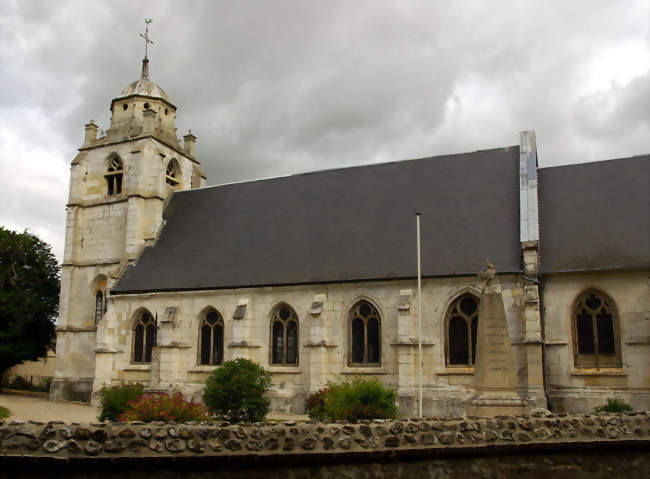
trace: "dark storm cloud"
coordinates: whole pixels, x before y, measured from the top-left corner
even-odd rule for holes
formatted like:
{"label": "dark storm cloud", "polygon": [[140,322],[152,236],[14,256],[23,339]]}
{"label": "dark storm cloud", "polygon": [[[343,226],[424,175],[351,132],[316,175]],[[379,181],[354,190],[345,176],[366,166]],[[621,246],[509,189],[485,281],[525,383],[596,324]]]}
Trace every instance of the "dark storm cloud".
{"label": "dark storm cloud", "polygon": [[0,165],[3,178],[13,178],[0,192],[0,224],[43,232],[61,256],[68,167],[83,139],[83,125],[92,118],[104,129],[109,128],[109,103],[126,84],[138,78],[144,46],[138,34],[144,30],[143,18],[152,17],[151,77],[166,91],[178,109],[179,137],[190,128],[198,136],[197,153],[210,184],[215,184],[348,165],[419,157],[517,144],[519,130],[536,129],[542,166],[596,160],[648,152],[648,111],[649,38],[647,2],[536,2],[324,1],[78,2],[0,1],[0,143],[4,152]]}

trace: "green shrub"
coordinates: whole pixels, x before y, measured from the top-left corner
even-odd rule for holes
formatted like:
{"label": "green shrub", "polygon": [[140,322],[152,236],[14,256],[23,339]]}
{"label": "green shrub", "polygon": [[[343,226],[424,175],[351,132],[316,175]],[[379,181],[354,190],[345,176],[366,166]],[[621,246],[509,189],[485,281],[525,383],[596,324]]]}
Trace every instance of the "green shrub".
{"label": "green shrub", "polygon": [[329,386],[307,395],[305,402],[305,412],[312,421],[323,421],[327,419],[325,407],[326,405],[326,398],[329,393]]}
{"label": "green shrub", "polygon": [[352,380],[329,385],[325,401],[325,415],[330,421],[341,420],[356,421],[360,419],[384,419],[397,417],[398,409],[395,402],[397,396],[395,391],[384,387],[378,379],[371,379],[364,377],[356,377]]}
{"label": "green shrub", "polygon": [[53,378],[49,377],[44,379],[39,379],[39,384],[35,385],[22,376],[20,375],[15,375],[13,379],[8,383],[7,387],[11,389],[31,391],[44,392],[48,392]]}
{"label": "green shrub", "polygon": [[266,396],[271,384],[271,375],[260,365],[247,359],[238,358],[231,361],[224,362],[222,366],[212,372],[206,381],[203,397],[203,402],[213,414],[231,422],[247,421],[252,422],[263,421],[270,408],[270,399]]}
{"label": "green shrub", "polygon": [[629,404],[625,403],[622,399],[618,398],[608,398],[605,404],[595,407],[594,412],[608,412],[615,413],[627,411],[632,411],[633,409]]}
{"label": "green shrub", "polygon": [[32,389],[33,385],[20,375],[15,375],[12,381],[8,384],[8,388],[18,390],[28,390]]}
{"label": "green shrub", "polygon": [[0,407],[0,419],[2,419],[10,416],[11,414],[10,410],[1,406]]}
{"label": "green shrub", "polygon": [[165,393],[152,393],[146,394],[133,401],[129,401],[126,409],[123,413],[119,415],[119,421],[142,421],[146,422],[155,421],[175,422],[196,421],[208,420],[209,416],[206,409],[203,405],[186,400],[180,392],[176,392],[171,396]]}
{"label": "green shrub", "polygon": [[101,421],[111,420],[112,421],[117,421],[119,416],[127,407],[128,401],[134,401],[143,395],[143,386],[139,385],[132,385],[108,387],[104,385],[100,392],[101,397],[98,412],[98,419]]}
{"label": "green shrub", "polygon": [[43,392],[49,392],[52,381],[52,377],[44,377],[46,378],[41,378],[38,385],[32,388],[36,391]]}

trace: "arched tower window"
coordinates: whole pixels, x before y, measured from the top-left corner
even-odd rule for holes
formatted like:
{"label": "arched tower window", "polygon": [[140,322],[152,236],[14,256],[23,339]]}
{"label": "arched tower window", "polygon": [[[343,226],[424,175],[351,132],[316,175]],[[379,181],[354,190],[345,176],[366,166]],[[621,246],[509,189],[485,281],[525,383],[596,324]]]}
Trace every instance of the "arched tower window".
{"label": "arched tower window", "polygon": [[200,340],[199,363],[202,365],[220,365],[223,361],[223,347],[224,323],[220,314],[216,310],[211,310],[204,314],[199,327]]}
{"label": "arched tower window", "polygon": [[122,191],[123,169],[123,165],[121,160],[116,154],[110,157],[106,175],[105,176],[107,183],[107,191],[108,195],[120,194]]}
{"label": "arched tower window", "polygon": [[621,352],[619,334],[619,322],[618,313],[613,300],[603,293],[595,290],[587,290],[580,295],[574,304],[572,316],[572,322],[575,365],[581,367],[621,367]]}
{"label": "arched tower window", "polygon": [[350,312],[349,331],[350,342],[349,361],[350,365],[361,366],[380,366],[381,360],[381,323],[380,316],[376,308],[369,301],[362,300],[354,305]]}
{"label": "arched tower window", "polygon": [[271,363],[274,365],[289,365],[294,366],[298,365],[298,319],[294,310],[287,305],[283,304],[275,308],[271,321],[271,336],[272,340],[271,351]]}
{"label": "arched tower window", "polygon": [[151,314],[147,311],[143,311],[138,317],[135,322],[134,329],[133,352],[133,363],[150,363],[152,356],[152,350],[156,342],[156,324]]}
{"label": "arched tower window", "polygon": [[172,186],[177,186],[179,183],[181,177],[180,172],[180,166],[175,158],[172,158],[168,163],[166,168],[165,179],[166,183]]}
{"label": "arched tower window", "polygon": [[475,296],[469,293],[465,293],[454,300],[448,309],[445,322],[446,328],[446,364],[449,366],[460,366],[471,367],[475,364],[477,331],[478,325],[479,299]]}
{"label": "arched tower window", "polygon": [[94,297],[93,318],[96,326],[102,319],[107,308],[106,295],[106,277],[103,275],[98,275],[92,282],[90,287],[91,293]]}
{"label": "arched tower window", "polygon": [[95,296],[95,315],[94,313],[95,324],[98,324],[102,318],[105,310],[105,304],[104,291],[98,290]]}

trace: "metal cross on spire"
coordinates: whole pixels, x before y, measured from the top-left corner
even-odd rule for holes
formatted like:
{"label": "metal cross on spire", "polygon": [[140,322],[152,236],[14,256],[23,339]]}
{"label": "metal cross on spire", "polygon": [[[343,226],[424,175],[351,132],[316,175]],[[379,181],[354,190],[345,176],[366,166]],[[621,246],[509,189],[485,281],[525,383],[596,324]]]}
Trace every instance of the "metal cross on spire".
{"label": "metal cross on spire", "polygon": [[147,59],[148,44],[153,44],[154,42],[149,38],[148,31],[148,26],[153,20],[149,18],[145,18],[145,22],[146,26],[145,34],[140,33],[140,35],[145,41],[145,57],[143,58]]}

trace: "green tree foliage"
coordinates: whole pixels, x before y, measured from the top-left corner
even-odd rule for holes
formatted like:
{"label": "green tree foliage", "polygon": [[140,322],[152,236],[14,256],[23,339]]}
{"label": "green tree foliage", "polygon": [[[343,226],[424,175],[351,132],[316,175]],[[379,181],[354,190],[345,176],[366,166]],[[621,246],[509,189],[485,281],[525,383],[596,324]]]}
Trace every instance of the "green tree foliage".
{"label": "green tree foliage", "polygon": [[271,375],[258,364],[247,359],[239,358],[224,362],[222,366],[211,373],[206,382],[203,397],[203,402],[212,413],[231,422],[238,422],[242,421],[255,422],[264,420],[270,408],[270,399],[266,396],[271,384]]}
{"label": "green tree foliage", "polygon": [[331,383],[325,388],[309,395],[306,401],[306,412],[312,420],[328,420],[333,421],[340,420],[357,421],[361,419],[384,419],[397,417],[398,411],[396,404],[396,392],[383,386],[379,380],[362,377],[357,377],[351,380],[338,383]]}
{"label": "green tree foliage", "polygon": [[19,233],[0,227],[0,378],[11,367],[24,361],[35,360],[46,355],[47,349],[55,335],[55,319],[58,313],[59,279],[59,267],[49,245],[27,231]]}

